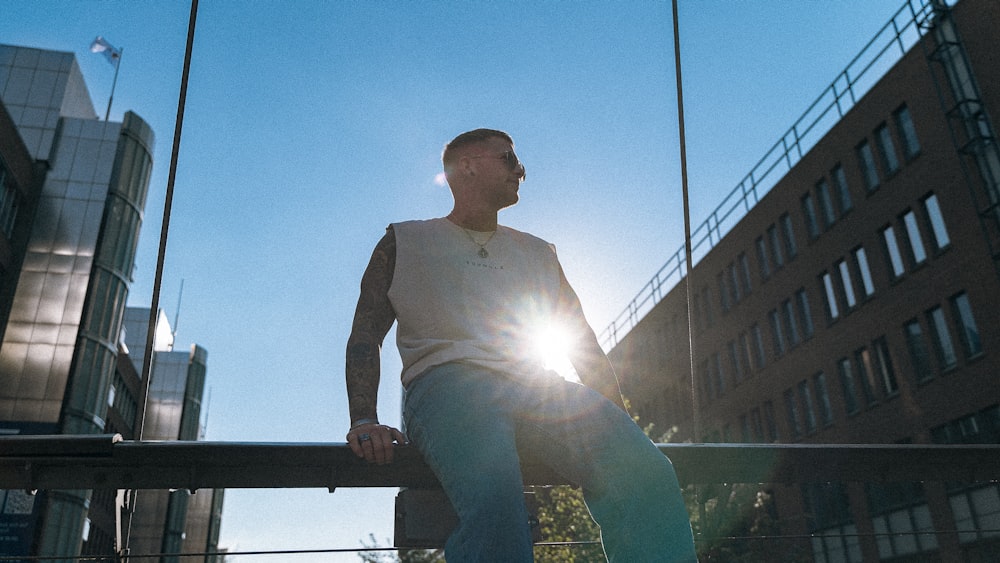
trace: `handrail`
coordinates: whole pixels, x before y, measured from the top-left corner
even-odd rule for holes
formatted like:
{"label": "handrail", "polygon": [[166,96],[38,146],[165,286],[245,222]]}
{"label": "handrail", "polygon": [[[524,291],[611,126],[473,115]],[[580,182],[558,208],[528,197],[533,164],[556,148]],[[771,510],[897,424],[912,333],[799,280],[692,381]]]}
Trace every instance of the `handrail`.
{"label": "handrail", "polygon": [[[934,14],[930,0],[905,0],[903,5],[810,105],[785,133],[768,150],[698,227],[691,233],[693,249],[699,251],[692,259],[692,267],[722,240],[724,235],[741,220],[781,178],[766,183],[774,170],[789,171],[857,102],[897,59],[882,59],[897,45],[900,58],[921,38],[921,31]],[[674,253],[613,321],[599,335],[599,342],[609,352],[685,275],[684,244]],[[660,278],[663,271],[670,271],[666,277]]]}
{"label": "handrail", "polygon": [[[0,489],[42,490],[73,489],[177,489],[244,488],[303,488],[378,487],[437,488],[439,483],[414,447],[398,446],[394,464],[370,465],[356,457],[345,443],[266,443],[179,441],[150,442],[122,441],[114,436],[20,436],[0,438]],[[1000,481],[1000,445],[860,444],[657,444],[658,448],[671,459],[681,483],[801,483],[805,482]],[[522,468],[526,485],[566,485],[566,480],[527,453],[523,457]]]}

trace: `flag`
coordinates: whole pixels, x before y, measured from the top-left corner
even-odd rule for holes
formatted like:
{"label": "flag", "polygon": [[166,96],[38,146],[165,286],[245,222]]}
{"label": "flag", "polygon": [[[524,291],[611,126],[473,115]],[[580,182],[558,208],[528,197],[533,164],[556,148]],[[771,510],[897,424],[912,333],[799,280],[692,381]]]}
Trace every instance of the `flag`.
{"label": "flag", "polygon": [[97,36],[90,47],[91,52],[96,53],[103,53],[109,63],[116,66],[121,57],[121,50],[114,47],[101,36]]}

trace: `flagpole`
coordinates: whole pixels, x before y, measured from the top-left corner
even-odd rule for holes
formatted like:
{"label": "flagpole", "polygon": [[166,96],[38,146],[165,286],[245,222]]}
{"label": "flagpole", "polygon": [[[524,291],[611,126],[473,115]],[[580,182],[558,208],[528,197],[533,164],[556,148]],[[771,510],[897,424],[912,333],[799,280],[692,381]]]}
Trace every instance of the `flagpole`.
{"label": "flagpole", "polygon": [[105,121],[108,121],[114,93],[117,81],[120,64],[123,54],[124,48],[118,50],[118,56],[116,59],[116,69],[113,81],[112,89],[110,94],[106,112]]}

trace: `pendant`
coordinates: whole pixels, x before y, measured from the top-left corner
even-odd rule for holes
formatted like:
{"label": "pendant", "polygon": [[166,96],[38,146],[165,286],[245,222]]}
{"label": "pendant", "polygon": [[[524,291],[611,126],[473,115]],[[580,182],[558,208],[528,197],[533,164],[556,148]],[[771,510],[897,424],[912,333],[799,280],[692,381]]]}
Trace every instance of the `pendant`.
{"label": "pendant", "polygon": [[484,259],[488,257],[489,255],[488,251],[484,247],[480,247],[479,251],[478,252],[479,257]]}

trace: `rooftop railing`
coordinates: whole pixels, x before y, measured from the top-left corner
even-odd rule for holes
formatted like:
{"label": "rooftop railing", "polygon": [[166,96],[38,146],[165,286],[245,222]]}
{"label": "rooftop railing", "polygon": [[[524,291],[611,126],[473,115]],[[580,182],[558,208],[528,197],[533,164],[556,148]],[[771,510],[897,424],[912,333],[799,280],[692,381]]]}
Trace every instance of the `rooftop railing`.
{"label": "rooftop railing", "polygon": [[[709,215],[691,234],[692,262],[696,265],[759,201],[857,102],[920,38],[934,17],[932,0],[905,0],[903,5],[823,91],[775,144],[770,148]],[[643,287],[622,312],[598,335],[604,350],[610,350],[672,289],[684,278],[686,270],[685,244],[679,248]]]}

